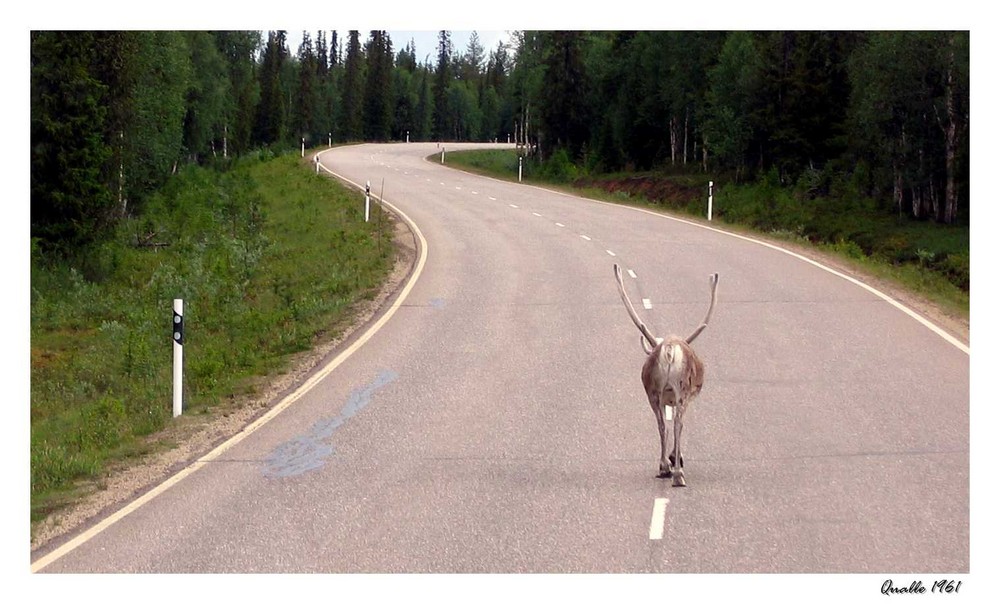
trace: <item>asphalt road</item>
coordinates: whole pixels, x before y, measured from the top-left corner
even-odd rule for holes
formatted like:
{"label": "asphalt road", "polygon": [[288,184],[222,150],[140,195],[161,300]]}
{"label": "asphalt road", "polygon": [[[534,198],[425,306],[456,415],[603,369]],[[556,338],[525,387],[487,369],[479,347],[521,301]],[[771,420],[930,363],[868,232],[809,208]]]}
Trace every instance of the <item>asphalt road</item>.
{"label": "asphalt road", "polygon": [[[63,573],[403,573],[969,573],[969,354],[863,287],[778,250],[678,220],[458,172],[423,158],[437,151],[434,144],[339,147],[322,155],[323,166],[355,182],[385,183],[385,198],[413,220],[426,242],[426,258],[417,280],[391,318],[366,342],[274,418],[142,505],[36,570]],[[705,388],[684,423],[686,489],[657,478],[658,434],[638,377],[644,353],[615,288],[614,262],[635,274],[624,278],[640,314],[657,335],[690,333],[707,310],[710,272],[720,272],[719,299],[712,322],[694,345],[707,365]]]}

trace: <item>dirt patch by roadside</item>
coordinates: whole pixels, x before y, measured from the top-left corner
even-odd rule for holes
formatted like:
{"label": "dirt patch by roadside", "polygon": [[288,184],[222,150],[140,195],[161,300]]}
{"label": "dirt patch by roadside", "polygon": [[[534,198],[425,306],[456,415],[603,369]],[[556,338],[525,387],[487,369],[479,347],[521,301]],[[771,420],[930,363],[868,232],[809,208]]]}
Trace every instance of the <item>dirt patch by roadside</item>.
{"label": "dirt patch by roadside", "polygon": [[674,205],[681,207],[704,198],[703,188],[683,185],[669,179],[643,175],[635,175],[616,179],[601,179],[583,178],[573,181],[573,187],[601,189],[610,193],[625,193],[630,197],[641,197],[660,204],[664,204],[669,201],[669,205]]}
{"label": "dirt patch by roadside", "polygon": [[352,311],[349,326],[338,335],[329,335],[311,350],[294,356],[287,372],[263,381],[256,396],[246,397],[204,415],[178,417],[167,429],[153,437],[150,443],[156,452],[135,460],[120,463],[107,469],[104,479],[70,506],[52,514],[32,528],[31,549],[33,553],[53,549],[77,532],[98,522],[192,463],[237,433],[281,400],[283,396],[336,354],[380,316],[400,291],[412,272],[417,258],[417,245],[414,235],[402,220],[392,216],[396,257],[390,276],[373,299],[359,302]]}

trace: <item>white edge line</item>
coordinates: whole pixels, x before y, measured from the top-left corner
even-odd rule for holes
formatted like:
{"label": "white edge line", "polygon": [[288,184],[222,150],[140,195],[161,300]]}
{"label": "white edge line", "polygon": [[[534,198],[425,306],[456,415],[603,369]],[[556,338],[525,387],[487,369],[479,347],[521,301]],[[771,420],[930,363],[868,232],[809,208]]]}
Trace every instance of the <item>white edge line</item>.
{"label": "white edge line", "polygon": [[669,499],[665,498],[655,498],[651,517],[649,533],[649,539],[654,540],[662,540],[664,531],[666,509]]}
{"label": "white edge line", "polygon": [[[786,254],[812,265],[862,288],[900,310],[966,354],[970,355],[970,348],[962,342],[935,324],[921,316],[916,312],[884,293],[856,279],[799,254],[770,243],[716,228],[710,226],[632,206],[624,205],[593,199],[579,195],[573,195],[535,185],[521,183],[521,186],[533,188],[553,194],[578,199],[584,199],[593,203],[628,209],[704,229],[766,247]],[[509,183],[510,181],[480,175],[480,177],[498,182]]]}
{"label": "white edge line", "polygon": [[[388,310],[355,341],[317,372],[263,415],[214,449],[138,498],[89,529],[33,563],[30,570],[34,574],[69,553],[141,507],[240,442],[273,419],[314,387],[375,335],[391,318],[402,305],[422,273],[427,257],[427,243],[416,223],[397,207],[383,199],[382,203],[403,218],[417,236],[421,251],[413,273]],[[363,191],[365,187],[328,169],[320,163],[325,171]]]}

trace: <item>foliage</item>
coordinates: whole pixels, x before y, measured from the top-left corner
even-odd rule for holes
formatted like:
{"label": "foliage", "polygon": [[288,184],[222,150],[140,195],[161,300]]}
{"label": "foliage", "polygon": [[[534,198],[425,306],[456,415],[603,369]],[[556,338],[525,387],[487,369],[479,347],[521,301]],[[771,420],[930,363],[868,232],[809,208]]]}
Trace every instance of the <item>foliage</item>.
{"label": "foliage", "polygon": [[42,244],[70,249],[101,239],[111,225],[114,200],[110,189],[109,162],[113,156],[110,144],[104,133],[108,119],[108,86],[96,77],[96,43],[92,34],[71,35],[58,32],[33,32],[31,39],[31,195],[32,235]]}
{"label": "foliage", "polygon": [[297,155],[261,161],[247,158],[224,172],[188,166],[149,199],[144,217],[123,221],[106,247],[106,274],[99,284],[35,246],[32,251],[31,300],[31,461],[33,514],[42,513],[78,481],[99,478],[114,458],[144,450],[143,437],[164,428],[169,418],[171,391],[169,309],[172,298],[184,298],[187,324],[185,402],[187,415],[203,412],[253,388],[254,377],[279,368],[291,353],[311,348],[318,335],[339,325],[355,301],[371,296],[392,264],[391,246],[378,244],[380,236],[389,239],[388,221],[364,222],[357,196],[300,167]]}

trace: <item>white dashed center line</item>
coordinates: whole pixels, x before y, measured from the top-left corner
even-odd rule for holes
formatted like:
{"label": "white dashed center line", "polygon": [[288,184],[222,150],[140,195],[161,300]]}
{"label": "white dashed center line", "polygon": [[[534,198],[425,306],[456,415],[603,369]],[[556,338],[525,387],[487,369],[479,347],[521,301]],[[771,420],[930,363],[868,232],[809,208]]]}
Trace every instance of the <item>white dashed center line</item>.
{"label": "white dashed center line", "polygon": [[610,250],[606,250],[607,254],[608,254],[613,257],[617,255],[612,251]]}
{"label": "white dashed center line", "polygon": [[517,205],[513,204],[507,204],[512,208],[518,209],[517,208],[519,207]]}
{"label": "white dashed center line", "polygon": [[495,201],[497,200],[497,198],[490,196],[488,196],[489,199]]}
{"label": "white dashed center line", "polygon": [[649,539],[654,540],[660,540],[663,538],[666,508],[669,499],[665,498],[655,498],[654,502],[649,531]]}
{"label": "white dashed center line", "polygon": [[633,270],[630,269],[627,271],[631,278],[636,279],[637,277]]}
{"label": "white dashed center line", "polygon": [[643,298],[642,301],[643,307],[646,309],[652,309],[652,305],[650,299],[646,298]]}
{"label": "white dashed center line", "polygon": [[585,235],[580,235],[581,238],[588,241],[591,241],[591,238]]}
{"label": "white dashed center line", "polygon": [[563,228],[565,227],[565,225],[561,223],[557,222],[556,221],[556,226]]}
{"label": "white dashed center line", "polygon": [[541,214],[535,213],[537,212],[532,212],[533,215],[537,217],[541,217]]}

